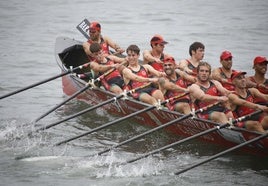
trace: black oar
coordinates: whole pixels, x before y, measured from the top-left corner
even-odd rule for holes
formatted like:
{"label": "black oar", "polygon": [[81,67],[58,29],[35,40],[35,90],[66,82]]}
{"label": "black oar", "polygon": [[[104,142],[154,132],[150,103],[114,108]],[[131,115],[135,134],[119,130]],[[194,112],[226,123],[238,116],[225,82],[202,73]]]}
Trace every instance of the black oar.
{"label": "black oar", "polygon": [[233,120],[231,123],[219,124],[215,127],[204,131],[178,141],[162,147],[158,149],[154,150],[143,155],[134,159],[128,161],[128,163],[131,163],[154,154],[172,147],[183,143],[199,137],[207,134],[221,129],[224,128],[228,127],[233,124],[236,124],[237,122],[246,120],[246,119],[258,114],[262,112],[261,110],[259,111],[257,111],[251,114],[249,114]]}
{"label": "black oar", "polygon": [[88,33],[90,22],[86,19],[85,19],[80,23],[78,24],[76,28],[83,34],[86,39],[88,39],[91,37],[88,35],[89,31]]}
{"label": "black oar", "polygon": [[[117,101],[117,99],[119,99],[125,96],[133,93],[138,90],[143,88],[149,85],[150,84],[146,84],[142,86],[135,89],[133,89],[125,93],[123,93],[119,95],[109,99],[92,107],[90,107],[81,111],[66,118],[51,124],[47,125],[35,130],[34,132],[42,131],[43,130],[48,129],[61,123],[76,117],[81,115],[85,113],[95,109],[112,102]],[[32,134],[32,132],[28,134],[28,135]]]}
{"label": "black oar", "polygon": [[[38,117],[38,118],[33,121],[36,122],[37,122],[52,112],[66,103],[76,97],[80,94],[87,90],[92,84],[91,83],[87,83],[83,88],[72,95],[72,96],[65,100],[61,103],[57,105],[42,115]],[[99,77],[93,80],[93,83],[95,83],[101,80],[101,79],[109,74],[115,70],[115,68],[113,68],[107,71],[107,72],[103,74]]]}
{"label": "black oar", "polygon": [[53,80],[66,75],[71,73],[75,71],[76,70],[81,69],[88,66],[89,64],[90,63],[85,63],[87,64],[84,64],[75,68],[70,69],[65,72],[50,78],[44,80],[33,84],[23,88],[17,90],[4,95],[0,96],[0,99],[2,99],[10,96],[21,92],[37,86]]}
{"label": "black oar", "polygon": [[[90,134],[94,132],[98,131],[104,128],[111,126],[115,124],[123,121],[130,118],[142,113],[152,110],[158,106],[156,105],[152,105],[148,107],[138,111],[130,114],[128,115],[113,121],[109,122],[105,124],[95,128],[87,132],[77,136],[71,138],[57,143],[54,145],[57,146],[66,143],[79,138]],[[160,103],[162,105],[163,105],[172,100],[174,98],[170,98]],[[187,94],[187,93],[184,94],[180,96],[183,96]]]}
{"label": "black oar", "polygon": [[[118,144],[112,147],[102,151],[94,155],[100,155],[110,151],[113,149],[126,144],[133,141],[138,139],[144,136],[159,130],[163,128],[167,127],[173,124],[177,123],[194,115],[195,114],[202,112],[220,103],[215,103],[215,104],[207,106],[207,107],[197,110],[193,113],[188,114],[176,119],[159,126],[143,133],[133,137]],[[93,155],[89,155],[92,156],[94,156]]]}
{"label": "black oar", "polygon": [[268,137],[268,133],[265,133],[257,137],[242,143],[226,150],[212,156],[204,160],[189,167],[175,173],[173,174],[178,175],[187,171],[201,165],[206,163],[221,156],[233,151],[234,151],[245,146],[258,141],[264,138]]}

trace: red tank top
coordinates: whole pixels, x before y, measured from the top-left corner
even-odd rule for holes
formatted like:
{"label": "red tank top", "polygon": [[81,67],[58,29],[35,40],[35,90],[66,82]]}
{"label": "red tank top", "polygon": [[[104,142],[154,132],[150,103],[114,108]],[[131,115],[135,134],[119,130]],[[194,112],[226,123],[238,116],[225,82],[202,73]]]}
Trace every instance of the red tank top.
{"label": "red tank top", "polygon": [[[210,84],[211,85],[207,88],[204,87],[199,85],[201,90],[203,90],[205,94],[208,94],[214,96],[220,96],[220,93],[215,85],[212,81],[209,82]],[[203,102],[199,100],[195,100],[194,105],[196,109],[202,108],[207,106],[216,102],[217,101],[209,102]]]}
{"label": "red tank top", "polygon": [[[242,105],[238,106],[237,106],[233,112],[234,117],[236,118],[249,114],[254,112],[255,110],[244,106]],[[244,100],[248,101],[252,103],[254,102],[253,96],[251,94],[249,90],[247,90],[247,93],[246,98],[244,98],[239,95],[235,93],[238,97]]]}
{"label": "red tank top", "polygon": [[[222,83],[221,81],[222,86],[228,90],[233,91],[234,91],[235,87],[232,83],[232,82],[231,78],[228,78],[223,71],[222,68],[219,68],[221,72],[220,71],[220,76],[224,79],[225,79],[229,82],[227,83]],[[232,74],[234,71],[236,70],[232,70]]]}
{"label": "red tank top", "polygon": [[[129,67],[130,70],[135,74],[142,77],[147,78],[148,78],[148,74],[146,70],[143,66],[140,66],[140,69],[138,71],[134,71]],[[134,89],[136,88],[144,85],[145,83],[146,85],[146,82],[142,82],[130,80],[131,81],[127,84],[132,88],[130,89]]]}
{"label": "red tank top", "polygon": [[186,58],[187,63],[187,67],[191,70],[193,70],[191,71],[194,73],[190,74],[196,76],[197,74],[197,67],[196,67],[187,59]]}
{"label": "red tank top", "polygon": [[[106,54],[110,54],[109,47],[109,46],[104,40],[102,36],[101,38],[101,42],[99,44],[101,45],[102,51]],[[95,41],[92,41],[90,38],[87,42],[90,44],[91,44]]]}
{"label": "red tank top", "polygon": [[[121,75],[119,71],[117,70],[115,70],[109,74],[107,76],[106,75],[104,79],[107,81],[108,81],[113,78],[117,77],[121,77]],[[110,60],[112,59],[107,58],[106,57],[107,61],[106,63],[100,63],[98,64],[105,65],[111,65],[115,64],[114,61]],[[102,72],[101,74],[103,74]]]}
{"label": "red tank top", "polygon": [[[158,63],[154,61],[152,62],[147,63],[152,66],[155,70],[162,72],[165,71],[163,69],[163,65],[160,63]],[[163,52],[160,57],[160,60],[163,61],[164,57],[164,56]]]}
{"label": "red tank top", "polygon": [[[264,84],[267,88],[267,89],[261,87],[257,87],[257,88],[260,92],[264,94],[268,94],[268,80],[267,78],[264,83]],[[266,100],[259,98],[255,98],[254,103],[262,104],[266,105],[268,104]],[[252,75],[251,77],[248,78],[252,81],[252,82],[257,83]]]}
{"label": "red tank top", "polygon": [[[177,79],[175,81],[170,79],[169,80],[179,86],[183,88],[187,88],[187,82],[182,79],[184,78],[181,78],[177,73],[176,75]],[[183,93],[175,91],[170,90],[166,90],[168,91],[165,94],[166,98],[171,98],[181,94]],[[189,95],[185,95],[187,96],[184,96],[178,99],[188,99],[188,100],[190,99]],[[170,102],[172,105],[173,103],[173,102],[177,101],[175,100]]]}

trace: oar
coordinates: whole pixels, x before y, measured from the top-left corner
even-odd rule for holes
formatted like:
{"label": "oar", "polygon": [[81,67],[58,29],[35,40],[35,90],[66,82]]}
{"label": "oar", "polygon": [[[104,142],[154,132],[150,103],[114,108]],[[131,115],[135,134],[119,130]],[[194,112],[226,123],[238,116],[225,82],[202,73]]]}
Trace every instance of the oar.
{"label": "oar", "polygon": [[[38,118],[33,121],[36,122],[37,122],[52,112],[66,103],[76,97],[80,94],[87,90],[91,85],[91,83],[87,83],[83,88],[72,95],[72,96],[65,100],[61,103],[57,105],[42,115],[38,117]],[[115,68],[113,68],[109,70],[103,74],[99,77],[93,80],[92,82],[95,83],[101,80],[101,79],[109,74],[115,70]]]}
{"label": "oar", "polygon": [[[159,105],[152,105],[136,112],[132,113],[128,115],[113,121],[107,123],[82,134],[71,138],[57,143],[54,145],[56,146],[69,142],[82,137],[88,135],[92,133],[100,130],[113,125],[115,124],[123,121],[130,118],[142,113],[152,110],[158,106]],[[172,100],[174,99],[172,98],[171,98],[159,103],[162,105],[163,105]],[[184,94],[180,96],[183,96],[187,94],[188,93],[184,93]]]}
{"label": "oar", "polygon": [[10,96],[21,92],[37,86],[53,80],[66,75],[71,73],[78,69],[81,69],[88,66],[90,64],[88,63],[81,65],[75,68],[68,69],[66,72],[60,74],[44,80],[33,84],[23,88],[17,90],[1,96],[0,95],[0,99],[2,99]]}
{"label": "oar", "polygon": [[87,19],[85,19],[80,23],[78,24],[76,28],[83,34],[86,39],[89,39],[90,37],[88,34],[89,27],[90,23]]}
{"label": "oar", "polygon": [[226,150],[212,156],[204,160],[189,167],[175,173],[173,174],[178,175],[187,171],[201,165],[206,163],[212,160],[224,155],[228,153],[236,150],[240,148],[250,144],[258,141],[264,138],[268,137],[268,133],[265,133],[257,137],[242,143]]}
{"label": "oar", "polygon": [[[125,96],[133,93],[138,90],[143,88],[149,85],[150,84],[146,84],[144,85],[139,87],[131,90],[125,93],[123,93],[119,95],[109,99],[103,102],[96,105],[83,110],[66,118],[51,124],[47,125],[35,130],[34,132],[38,132],[43,130],[48,129],[61,123],[76,117],[81,115],[85,113],[95,109],[112,102]],[[28,134],[28,135],[32,134],[32,132]]]}
{"label": "oar", "polygon": [[[169,126],[176,123],[188,118],[194,115],[195,114],[202,112],[220,103],[216,103],[208,106],[195,111],[196,112],[188,114],[176,119],[159,126],[143,133],[133,137],[118,144],[100,152],[94,155],[100,155],[110,151],[118,147],[126,144],[138,139],[144,136],[159,130],[161,129]],[[93,155],[89,155],[92,156],[94,156]]]}
{"label": "oar", "polygon": [[261,110],[259,111],[257,111],[251,114],[249,114],[233,120],[231,123],[219,124],[215,127],[204,131],[178,141],[162,147],[158,149],[154,150],[143,155],[134,159],[128,161],[128,163],[131,163],[154,154],[172,147],[183,143],[199,137],[207,134],[221,129],[227,127],[240,121],[243,121],[250,117],[254,115],[256,115],[262,112]]}

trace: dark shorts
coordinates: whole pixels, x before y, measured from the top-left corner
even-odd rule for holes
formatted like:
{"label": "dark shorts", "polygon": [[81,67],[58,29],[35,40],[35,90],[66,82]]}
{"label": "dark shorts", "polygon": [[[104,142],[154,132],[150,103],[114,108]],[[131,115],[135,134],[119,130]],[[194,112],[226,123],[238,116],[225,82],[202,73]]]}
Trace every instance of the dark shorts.
{"label": "dark shorts", "polygon": [[148,87],[146,87],[136,91],[136,92],[132,94],[133,98],[138,99],[139,99],[139,98],[142,94],[146,93],[150,95],[151,95],[157,90],[159,90],[151,86]]}
{"label": "dark shorts", "polygon": [[198,117],[204,119],[210,119],[211,112],[212,113],[216,111],[217,112],[222,112],[226,114],[229,112],[231,112],[231,111],[220,105],[215,105],[211,107],[207,110],[206,110],[201,113],[197,114]]}
{"label": "dark shorts", "polygon": [[115,77],[107,81],[107,83],[111,86],[117,85],[118,86],[121,88],[125,87],[124,86],[124,79],[123,81],[122,77],[118,77],[120,76],[116,77]]}

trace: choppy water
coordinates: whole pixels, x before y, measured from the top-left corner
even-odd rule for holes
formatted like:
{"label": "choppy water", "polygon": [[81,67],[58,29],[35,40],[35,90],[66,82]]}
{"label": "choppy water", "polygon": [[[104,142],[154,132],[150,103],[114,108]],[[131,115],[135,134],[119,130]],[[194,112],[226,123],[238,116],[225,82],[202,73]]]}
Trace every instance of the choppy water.
{"label": "choppy water", "polygon": [[[215,67],[219,65],[219,56],[222,50],[228,49],[234,54],[234,68],[253,74],[252,61],[256,55],[267,55],[268,37],[268,14],[267,10],[268,1],[256,0],[224,0],[220,1],[208,0],[204,1],[184,0],[146,0],[126,1],[58,0],[34,1],[6,0],[0,2],[0,63],[1,78],[0,85],[0,95],[16,90],[60,73],[54,58],[54,44],[57,36],[66,36],[84,41],[83,37],[75,28],[77,24],[85,18],[101,21],[104,35],[108,35],[124,48],[133,43],[137,44],[143,50],[149,48],[149,39],[156,33],[162,34],[169,43],[165,49],[178,60],[188,57],[188,46],[195,41],[202,41],[206,47],[205,59]],[[133,185],[266,185],[268,181],[268,161],[266,157],[262,159],[247,155],[235,154],[228,155],[194,169],[180,176],[174,176],[172,173],[192,163],[205,158],[221,150],[218,146],[214,146],[195,141],[172,149],[167,152],[124,166],[117,165],[144,152],[155,149],[177,138],[160,132],[101,157],[86,157],[116,143],[147,129],[129,121],[114,127],[110,128],[72,142],[67,146],[51,147],[57,142],[89,130],[88,126],[93,128],[114,118],[101,109],[64,123],[45,132],[30,138],[24,136],[31,127],[31,121],[65,99],[61,86],[61,80],[57,79],[43,85],[13,96],[0,100],[0,185]],[[86,107],[84,103],[73,101],[40,121],[39,126],[57,121]],[[29,157],[21,160],[14,159],[22,156]]]}

